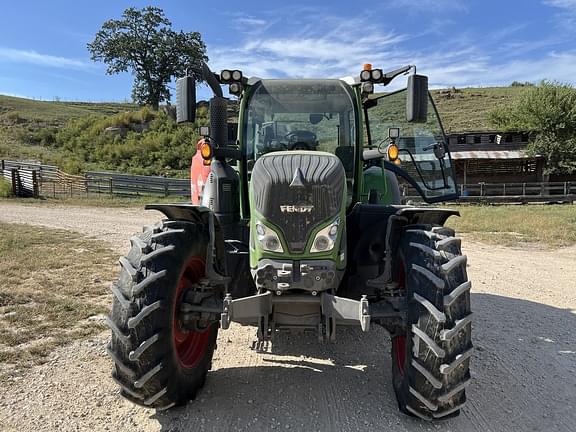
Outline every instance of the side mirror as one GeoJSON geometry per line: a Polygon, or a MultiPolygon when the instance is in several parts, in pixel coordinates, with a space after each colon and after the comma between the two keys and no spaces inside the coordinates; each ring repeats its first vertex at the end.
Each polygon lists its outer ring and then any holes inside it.
{"type": "Polygon", "coordinates": [[[428,98],[428,77],[421,75],[412,75],[408,77],[407,93],[406,118],[407,122],[420,123],[425,123],[427,120],[428,98]]]}
{"type": "Polygon", "coordinates": [[[177,100],[176,107],[176,119],[177,123],[194,122],[196,114],[196,90],[194,77],[190,76],[187,76],[176,80],[176,96],[177,100]]]}

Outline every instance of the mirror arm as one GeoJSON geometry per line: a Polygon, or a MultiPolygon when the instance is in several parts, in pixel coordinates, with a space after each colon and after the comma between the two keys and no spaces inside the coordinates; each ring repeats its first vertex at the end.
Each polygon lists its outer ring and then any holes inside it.
{"type": "Polygon", "coordinates": [[[203,77],[212,90],[215,96],[219,97],[223,97],[223,93],[217,75],[213,73],[204,61],[202,64],[202,73],[203,77]]]}
{"type": "Polygon", "coordinates": [[[416,73],[416,66],[414,65],[407,65],[395,70],[388,72],[386,72],[378,82],[379,83],[384,85],[388,85],[393,79],[402,74],[406,74],[407,73],[412,69],[414,69],[414,73],[416,73]]]}

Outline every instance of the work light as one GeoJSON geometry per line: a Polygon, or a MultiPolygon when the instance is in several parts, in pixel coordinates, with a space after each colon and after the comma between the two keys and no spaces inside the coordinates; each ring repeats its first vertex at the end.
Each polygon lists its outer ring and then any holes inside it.
{"type": "Polygon", "coordinates": [[[234,82],[229,85],[229,90],[231,94],[238,95],[242,92],[242,88],[243,88],[241,84],[236,82],[234,82]]]}
{"type": "Polygon", "coordinates": [[[232,72],[229,70],[222,70],[220,74],[221,80],[225,82],[227,82],[231,81],[232,77],[232,72]]]}
{"type": "Polygon", "coordinates": [[[372,82],[368,81],[362,83],[362,93],[373,93],[374,89],[374,85],[372,82]]]}
{"type": "Polygon", "coordinates": [[[371,77],[371,71],[369,70],[363,70],[360,74],[361,81],[370,81],[371,77]]]}
{"type": "Polygon", "coordinates": [[[371,80],[375,82],[377,82],[382,79],[383,75],[383,73],[381,69],[374,69],[370,71],[371,75],[371,80]]]}

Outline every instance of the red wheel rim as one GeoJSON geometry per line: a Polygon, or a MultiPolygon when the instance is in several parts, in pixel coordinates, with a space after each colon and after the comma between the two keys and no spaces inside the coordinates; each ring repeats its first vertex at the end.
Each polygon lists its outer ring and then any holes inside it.
{"type": "MultiPolygon", "coordinates": [[[[392,337],[393,351],[395,354],[394,360],[402,377],[404,374],[406,359],[406,336],[402,335],[392,337]]],[[[398,280],[399,288],[406,288],[406,279],[405,264],[401,260],[398,275],[398,280]]]]}
{"type": "Polygon", "coordinates": [[[182,329],[178,318],[178,314],[182,297],[186,290],[199,280],[204,274],[205,264],[203,259],[194,256],[186,265],[179,280],[177,290],[174,301],[173,316],[173,339],[176,355],[181,366],[185,368],[192,368],[196,366],[204,356],[209,344],[211,329],[210,327],[203,331],[187,331],[182,329]]]}
{"type": "Polygon", "coordinates": [[[392,339],[393,346],[393,350],[395,353],[395,361],[401,375],[404,375],[404,371],[406,359],[406,336],[397,336],[392,339]]]}

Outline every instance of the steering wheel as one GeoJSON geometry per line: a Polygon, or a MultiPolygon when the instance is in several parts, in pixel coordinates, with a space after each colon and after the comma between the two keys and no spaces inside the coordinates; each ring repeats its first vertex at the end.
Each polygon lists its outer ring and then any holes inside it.
{"type": "Polygon", "coordinates": [[[310,146],[307,143],[303,142],[300,141],[295,143],[291,146],[291,150],[310,150],[310,146]]]}

